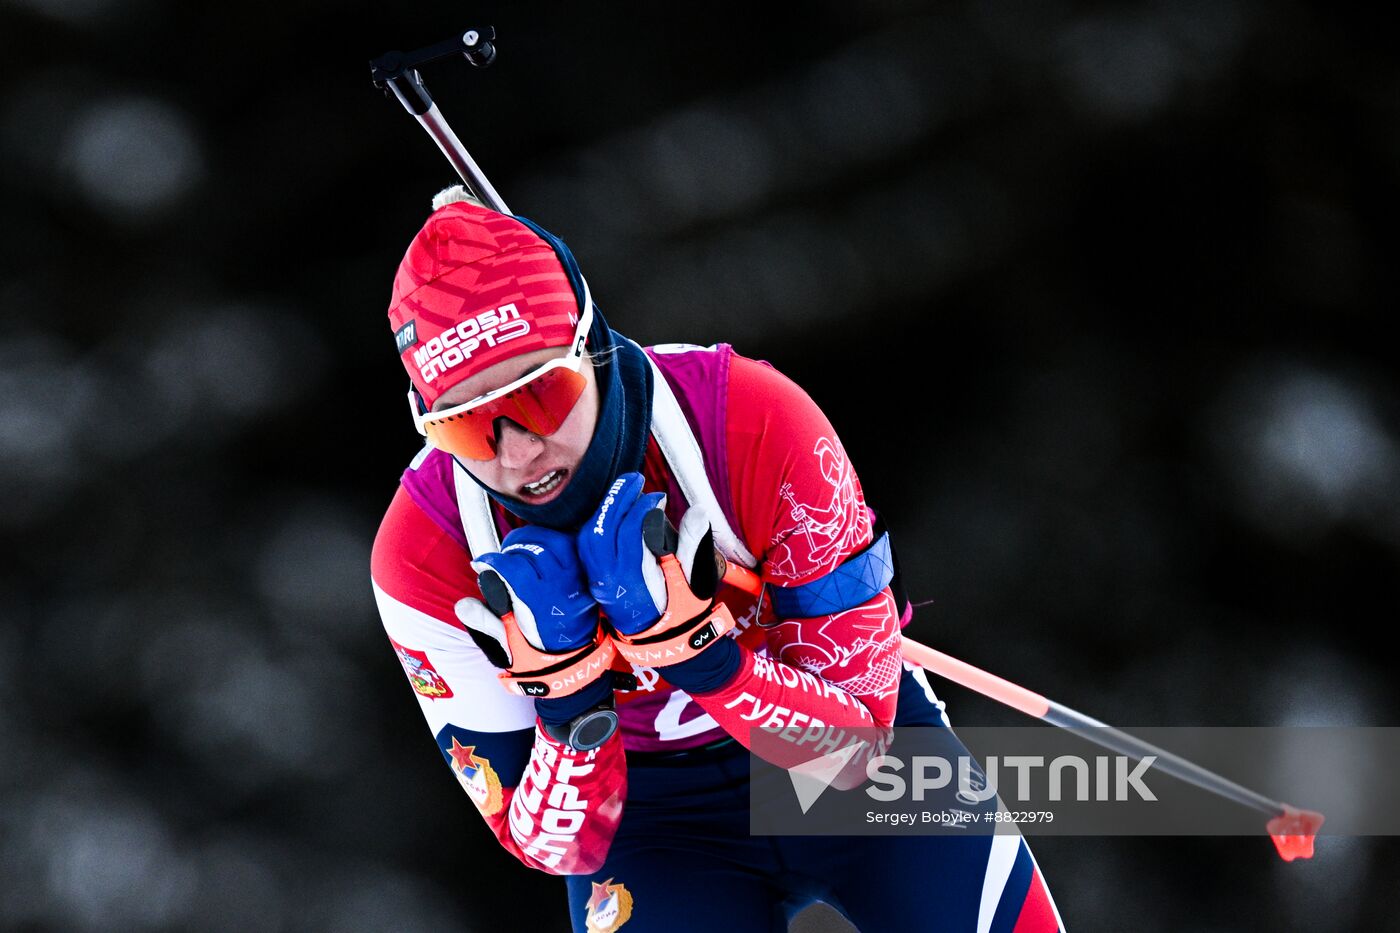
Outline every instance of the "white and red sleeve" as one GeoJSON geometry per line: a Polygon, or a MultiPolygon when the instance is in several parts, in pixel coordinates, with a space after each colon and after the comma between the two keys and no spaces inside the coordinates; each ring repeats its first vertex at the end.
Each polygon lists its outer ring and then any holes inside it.
{"type": "MultiPolygon", "coordinates": [[[[731,487],[739,533],[760,562],[761,575],[769,586],[797,586],[821,577],[872,542],[872,526],[859,481],[830,422],[806,393],[772,367],[735,355],[729,368],[727,445],[731,487]]],[[[900,673],[899,620],[894,598],[887,588],[859,605],[816,618],[780,619],[766,629],[767,658],[743,648],[738,673],[722,687],[694,698],[725,730],[768,760],[787,767],[845,746],[853,735],[881,734],[894,720],[900,673]],[[757,749],[752,742],[760,735],[776,737],[757,749]]]]}
{"type": "Polygon", "coordinates": [[[428,517],[401,486],[389,507],[375,540],[371,564],[374,592],[384,626],[446,762],[503,847],[529,866],[554,874],[589,874],[602,865],[621,817],[626,791],[626,769],[620,733],[594,751],[582,753],[551,739],[538,730],[533,701],[507,692],[498,681],[494,667],[459,620],[454,607],[460,599],[481,597],[467,551],[428,517]]]}

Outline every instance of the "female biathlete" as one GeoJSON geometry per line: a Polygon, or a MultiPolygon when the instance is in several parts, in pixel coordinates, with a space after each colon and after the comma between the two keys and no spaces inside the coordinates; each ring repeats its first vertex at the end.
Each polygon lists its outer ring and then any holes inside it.
{"type": "Polygon", "coordinates": [[[721,345],[640,347],[605,324],[565,244],[528,220],[496,213],[449,188],[411,244],[396,274],[389,313],[397,348],[410,377],[413,418],[428,442],[403,475],[374,543],[371,574],[383,622],[446,762],[502,846],[531,868],[566,876],[571,923],[577,931],[773,931],[807,903],[825,900],[862,930],[1055,931],[1062,926],[1036,864],[1020,836],[783,837],[749,835],[748,748],[785,768],[837,748],[846,736],[902,725],[947,726],[927,683],[901,663],[899,632],[909,613],[891,592],[892,557],[836,432],[806,393],[775,370],[721,345]],[[718,555],[759,574],[765,596],[732,584],[718,555]]]}

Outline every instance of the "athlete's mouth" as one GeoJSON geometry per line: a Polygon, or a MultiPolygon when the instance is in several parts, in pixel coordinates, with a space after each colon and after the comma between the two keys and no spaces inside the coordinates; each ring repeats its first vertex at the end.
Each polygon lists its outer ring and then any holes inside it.
{"type": "Polygon", "coordinates": [[[548,472],[534,482],[521,485],[520,490],[522,499],[538,501],[549,498],[559,491],[567,481],[570,472],[563,468],[557,468],[548,472]]]}

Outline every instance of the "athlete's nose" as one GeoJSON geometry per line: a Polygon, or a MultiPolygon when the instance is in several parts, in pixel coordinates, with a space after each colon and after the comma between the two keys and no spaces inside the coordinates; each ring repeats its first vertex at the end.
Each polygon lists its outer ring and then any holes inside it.
{"type": "Polygon", "coordinates": [[[517,470],[529,465],[544,449],[539,437],[507,419],[501,418],[497,423],[497,458],[502,468],[510,470],[517,470]]]}

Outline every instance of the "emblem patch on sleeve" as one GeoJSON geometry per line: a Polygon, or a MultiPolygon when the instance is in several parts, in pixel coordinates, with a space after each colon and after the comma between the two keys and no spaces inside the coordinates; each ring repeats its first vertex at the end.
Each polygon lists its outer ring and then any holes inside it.
{"type": "Polygon", "coordinates": [[[588,930],[597,933],[613,933],[627,922],[632,913],[633,897],[622,884],[613,884],[610,878],[602,883],[592,883],[592,894],[587,904],[586,925],[588,930]]]}
{"type": "Polygon", "coordinates": [[[492,816],[501,810],[503,802],[503,789],[499,777],[487,759],[475,754],[475,746],[462,746],[454,736],[449,752],[453,772],[472,801],[485,816],[492,816]]]}
{"type": "Polygon", "coordinates": [[[425,652],[407,648],[390,638],[391,643],[415,692],[424,697],[431,699],[445,699],[453,697],[453,693],[450,687],[438,672],[434,669],[425,652]]]}

